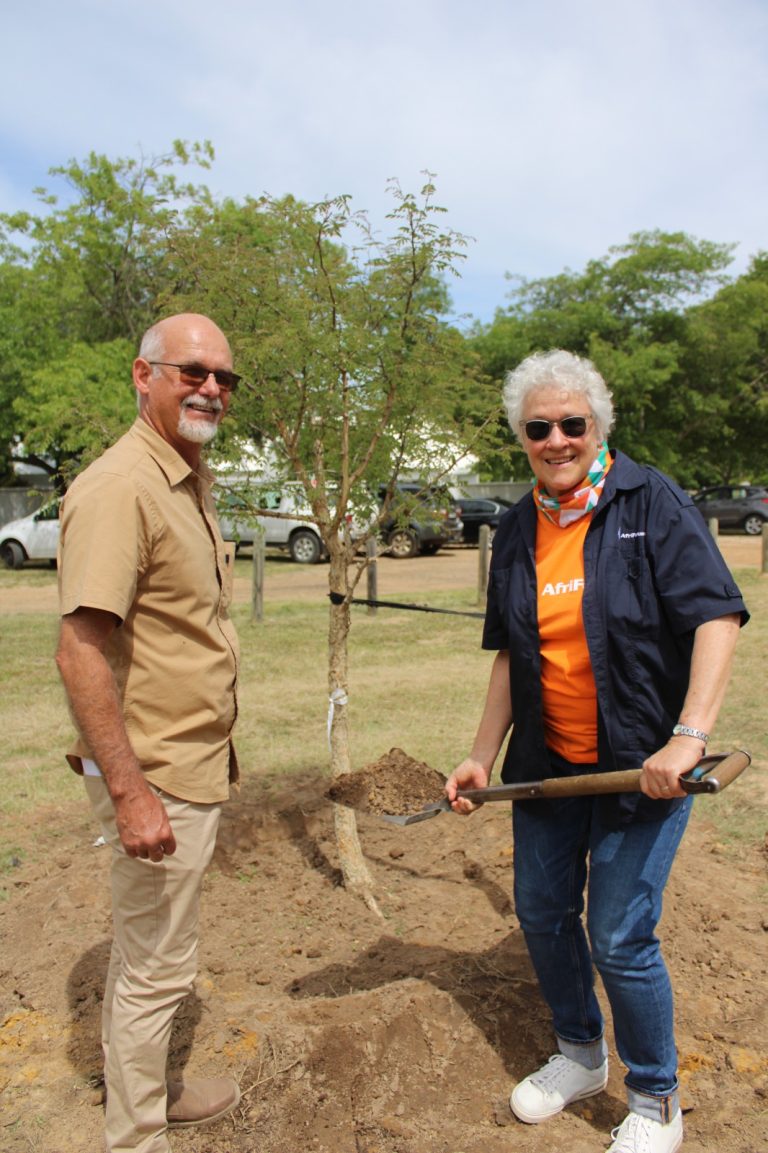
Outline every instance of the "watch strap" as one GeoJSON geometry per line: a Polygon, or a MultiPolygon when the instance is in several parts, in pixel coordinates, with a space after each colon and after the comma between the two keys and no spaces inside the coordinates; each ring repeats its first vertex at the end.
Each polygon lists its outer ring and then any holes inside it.
{"type": "Polygon", "coordinates": [[[677,724],[673,727],[672,736],[687,736],[700,739],[706,747],[709,740],[709,734],[697,728],[681,724],[677,724]]]}

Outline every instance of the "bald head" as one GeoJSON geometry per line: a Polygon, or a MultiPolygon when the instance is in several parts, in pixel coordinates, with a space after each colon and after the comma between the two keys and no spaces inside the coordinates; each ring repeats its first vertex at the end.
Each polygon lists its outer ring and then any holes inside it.
{"type": "Polygon", "coordinates": [[[204,344],[212,339],[217,343],[223,342],[229,351],[229,344],[219,327],[209,318],[201,314],[193,313],[181,313],[163,319],[157,322],[147,330],[142,339],[139,350],[139,356],[149,362],[163,360],[168,354],[168,348],[189,340],[204,344]]]}

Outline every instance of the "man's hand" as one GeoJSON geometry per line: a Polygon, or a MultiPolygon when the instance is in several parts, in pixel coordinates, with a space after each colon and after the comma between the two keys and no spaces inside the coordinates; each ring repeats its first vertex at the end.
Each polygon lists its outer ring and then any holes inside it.
{"type": "Polygon", "coordinates": [[[464,798],[456,798],[457,789],[476,788],[484,788],[488,785],[490,774],[480,763],[470,757],[464,760],[453,772],[447,780],[445,790],[454,812],[464,815],[468,815],[480,806],[464,798]]]}
{"type": "Polygon", "coordinates": [[[114,799],[116,823],[121,842],[128,856],[160,862],[165,855],[172,855],[176,848],[175,838],[163,802],[145,785],[141,790],[119,799],[114,799]]]}

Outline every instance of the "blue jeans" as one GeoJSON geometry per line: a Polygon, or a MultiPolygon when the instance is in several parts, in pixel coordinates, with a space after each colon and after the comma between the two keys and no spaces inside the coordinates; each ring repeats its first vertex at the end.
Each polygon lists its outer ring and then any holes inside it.
{"type": "Polygon", "coordinates": [[[678,1111],[677,1068],[671,986],[655,932],[661,912],[663,890],[690,813],[691,799],[660,821],[638,821],[621,828],[608,828],[599,821],[599,798],[583,797],[546,802],[516,802],[513,809],[515,888],[516,911],[543,994],[551,1011],[561,1053],[595,1069],[606,1055],[603,1018],[594,992],[593,962],[601,977],[612,1011],[618,1055],[629,1070],[626,1079],[630,1109],[665,1123],[678,1111]],[[587,900],[587,937],[582,919],[586,890],[587,900]]]}

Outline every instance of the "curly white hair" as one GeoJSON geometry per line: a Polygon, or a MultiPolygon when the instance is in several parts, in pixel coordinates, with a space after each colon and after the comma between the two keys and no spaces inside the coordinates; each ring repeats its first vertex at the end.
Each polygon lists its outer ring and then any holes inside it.
{"type": "Polygon", "coordinates": [[[614,411],[612,395],[603,378],[591,361],[561,349],[532,354],[506,375],[502,396],[511,430],[521,440],[520,424],[526,400],[532,393],[544,388],[559,387],[569,393],[578,393],[586,398],[601,440],[605,440],[610,432],[614,422],[614,411]]]}

